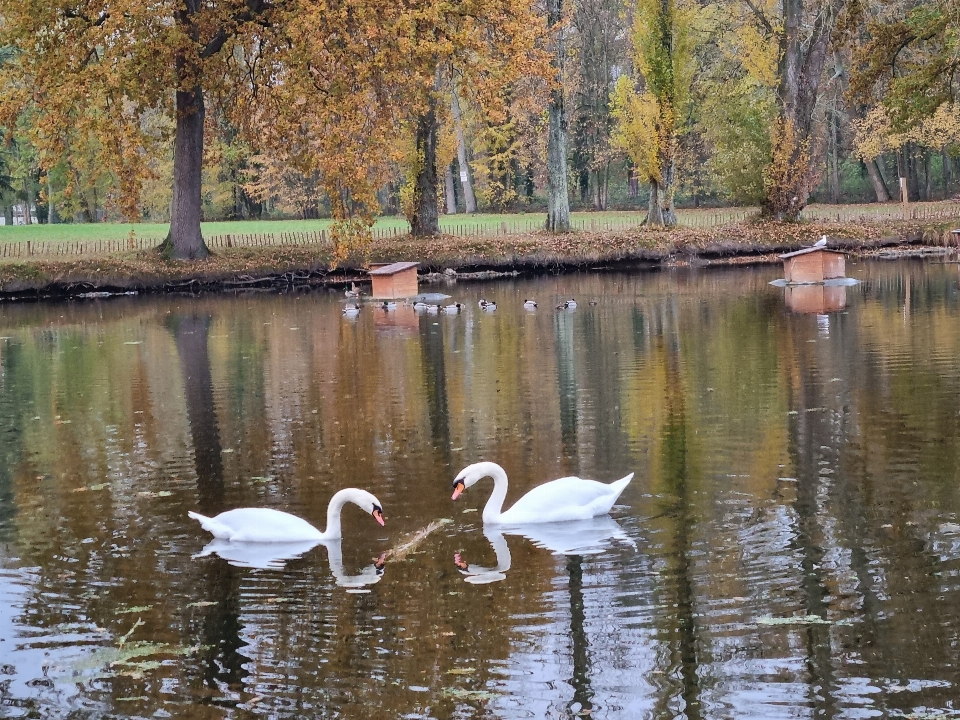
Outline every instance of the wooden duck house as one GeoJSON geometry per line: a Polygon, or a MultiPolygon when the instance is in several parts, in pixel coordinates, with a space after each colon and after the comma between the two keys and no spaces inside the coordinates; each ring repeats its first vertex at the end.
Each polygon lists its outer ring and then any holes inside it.
{"type": "Polygon", "coordinates": [[[418,279],[417,272],[418,262],[398,262],[386,265],[375,266],[369,272],[372,282],[372,298],[377,299],[392,299],[412,297],[418,295],[418,279]]]}
{"type": "Polygon", "coordinates": [[[778,256],[784,261],[784,278],[788,284],[805,284],[822,283],[828,280],[845,278],[845,256],[842,252],[831,250],[821,246],[814,246],[778,256]]]}

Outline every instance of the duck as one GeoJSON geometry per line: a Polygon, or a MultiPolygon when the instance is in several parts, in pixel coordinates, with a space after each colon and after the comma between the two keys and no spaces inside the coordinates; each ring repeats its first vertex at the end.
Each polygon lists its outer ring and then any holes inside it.
{"type": "Polygon", "coordinates": [[[481,300],[480,306],[482,310],[487,311],[494,311],[498,308],[496,302],[492,301],[481,300]]]}
{"type": "Polygon", "coordinates": [[[566,300],[557,305],[555,309],[574,309],[577,307],[577,303],[575,299],[571,298],[570,300],[566,300]]]}
{"type": "Polygon", "coordinates": [[[428,310],[431,306],[427,303],[422,301],[415,301],[413,304],[413,309],[416,311],[424,311],[428,310]]]}
{"type": "Polygon", "coordinates": [[[397,306],[396,302],[385,300],[378,306],[385,311],[390,311],[395,310],[397,306]]]}
{"type": "Polygon", "coordinates": [[[494,479],[494,489],[483,510],[482,519],[485,525],[512,525],[582,520],[606,514],[635,475],[631,473],[619,480],[608,484],[576,477],[566,477],[551,481],[535,487],[515,502],[510,509],[503,511],[502,506],[507,494],[508,480],[505,470],[494,462],[484,461],[467,466],[454,478],[452,499],[456,500],[464,491],[486,476],[494,479]]]}
{"type": "Polygon", "coordinates": [[[348,298],[357,298],[361,295],[361,291],[357,290],[355,283],[351,281],[351,287],[345,290],[345,296],[348,298]]]}
{"type": "Polygon", "coordinates": [[[456,314],[462,311],[464,306],[460,303],[457,303],[448,305],[442,307],[443,312],[447,314],[456,314]]]}
{"type": "Polygon", "coordinates": [[[440,304],[427,305],[426,311],[430,314],[437,314],[441,311],[442,307],[440,304]]]}
{"type": "Polygon", "coordinates": [[[358,315],[360,311],[360,307],[359,303],[353,303],[345,306],[342,312],[344,316],[354,316],[358,315]]]}
{"type": "Polygon", "coordinates": [[[530,310],[537,308],[537,302],[532,299],[526,299],[523,304],[523,308],[530,310]]]}
{"type": "Polygon", "coordinates": [[[381,502],[372,494],[358,488],[346,488],[335,493],[329,502],[327,512],[327,526],[325,531],[321,531],[302,518],[285,512],[268,508],[239,508],[223,512],[213,517],[209,517],[188,510],[189,517],[200,522],[201,527],[218,539],[240,542],[262,543],[267,542],[290,543],[306,541],[323,541],[341,538],[341,510],[346,503],[353,503],[371,515],[382,527],[385,523],[381,502]]]}

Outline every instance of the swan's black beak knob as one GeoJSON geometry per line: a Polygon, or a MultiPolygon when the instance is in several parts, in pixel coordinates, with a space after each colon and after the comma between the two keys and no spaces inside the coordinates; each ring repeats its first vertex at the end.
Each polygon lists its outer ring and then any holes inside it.
{"type": "Polygon", "coordinates": [[[465,484],[462,480],[456,479],[453,484],[453,492],[452,499],[455,500],[464,492],[466,488],[465,484]]]}

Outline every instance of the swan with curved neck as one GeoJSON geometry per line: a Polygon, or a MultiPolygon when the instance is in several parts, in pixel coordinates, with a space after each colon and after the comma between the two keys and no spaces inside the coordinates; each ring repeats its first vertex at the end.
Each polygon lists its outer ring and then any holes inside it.
{"type": "Polygon", "coordinates": [[[341,510],[346,503],[353,503],[372,515],[381,526],[385,523],[381,504],[375,496],[366,491],[355,488],[347,488],[336,492],[328,503],[326,531],[320,531],[305,520],[291,514],[267,508],[240,508],[224,512],[212,518],[190,511],[188,516],[199,521],[203,529],[213,534],[215,538],[239,542],[287,542],[332,540],[341,538],[341,510]]]}
{"type": "Polygon", "coordinates": [[[614,503],[632,479],[633,472],[618,481],[606,484],[574,477],[565,477],[545,483],[530,490],[507,511],[502,510],[508,487],[508,478],[503,468],[494,462],[479,462],[464,468],[453,481],[453,497],[454,501],[467,489],[483,478],[490,477],[494,479],[494,489],[483,510],[482,517],[484,524],[518,524],[552,522],[585,519],[608,513],[614,503]]]}

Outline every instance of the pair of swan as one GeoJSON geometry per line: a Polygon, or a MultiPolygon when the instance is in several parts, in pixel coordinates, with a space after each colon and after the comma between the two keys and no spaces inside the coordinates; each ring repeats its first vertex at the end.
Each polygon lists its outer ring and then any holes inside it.
{"type": "MultiPolygon", "coordinates": [[[[453,500],[486,476],[494,479],[494,489],[482,513],[483,523],[491,525],[545,523],[587,519],[608,513],[619,496],[633,478],[633,473],[609,484],[573,477],[566,477],[537,486],[524,495],[507,511],[501,510],[508,488],[508,478],[503,468],[494,462],[478,462],[463,469],[453,481],[453,500]]],[[[218,539],[235,542],[290,542],[335,540],[341,537],[341,511],[345,504],[352,503],[369,513],[382,527],[385,523],[382,507],[378,499],[369,492],[355,488],[347,488],[337,492],[329,501],[327,513],[327,530],[321,531],[297,516],[270,508],[238,508],[211,518],[189,510],[188,516],[200,522],[202,528],[218,539]]]]}
{"type": "MultiPolygon", "coordinates": [[[[228,560],[234,559],[249,567],[272,567],[271,563],[298,556],[318,543],[336,541],[338,551],[341,534],[341,512],[345,504],[353,503],[371,515],[382,527],[385,523],[382,507],[378,499],[369,492],[355,488],[347,488],[336,492],[328,503],[326,531],[322,531],[295,515],[268,508],[239,508],[208,517],[189,510],[188,516],[200,522],[201,527],[216,538],[200,555],[215,553],[228,560]],[[236,544],[260,544],[265,543],[289,544],[289,553],[277,546],[263,551],[247,547],[238,550],[236,544]]],[[[463,469],[453,481],[453,500],[486,476],[494,479],[494,489],[482,513],[484,526],[543,524],[590,519],[607,513],[633,477],[633,473],[609,484],[572,477],[561,478],[533,488],[506,511],[501,510],[507,493],[508,478],[502,467],[492,462],[478,462],[463,469]]]]}

